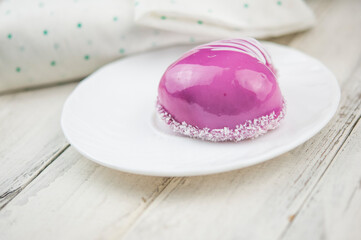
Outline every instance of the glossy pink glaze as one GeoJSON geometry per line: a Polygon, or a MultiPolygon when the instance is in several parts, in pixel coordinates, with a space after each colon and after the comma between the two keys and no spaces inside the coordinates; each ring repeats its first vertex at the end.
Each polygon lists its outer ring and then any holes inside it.
{"type": "Polygon", "coordinates": [[[283,98],[277,81],[274,67],[268,54],[256,40],[247,38],[246,39],[223,40],[199,46],[186,53],[166,70],[159,84],[158,95],[159,105],[165,109],[178,123],[184,122],[198,128],[221,129],[225,127],[233,129],[247,121],[266,116],[272,113],[279,114],[283,109],[283,98]]]}

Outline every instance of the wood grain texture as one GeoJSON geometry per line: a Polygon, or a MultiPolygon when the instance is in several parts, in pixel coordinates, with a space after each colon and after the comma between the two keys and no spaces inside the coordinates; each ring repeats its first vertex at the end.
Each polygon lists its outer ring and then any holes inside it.
{"type": "Polygon", "coordinates": [[[103,167],[86,159],[72,149],[70,147],[23,191],[0,212],[0,230],[2,239],[94,239],[109,238],[115,233],[120,236],[139,216],[152,202],[169,182],[168,178],[141,176],[123,173],[103,167]]]}
{"type": "Polygon", "coordinates": [[[313,0],[307,2],[314,11],[317,19],[316,25],[311,29],[303,33],[299,33],[296,38],[292,39],[289,46],[299,49],[305,53],[315,57],[323,63],[334,73],[341,84],[349,77],[350,70],[356,67],[359,62],[359,58],[361,54],[361,49],[360,45],[361,39],[361,33],[360,29],[361,23],[361,1],[357,0],[313,0]]]}
{"type": "Polygon", "coordinates": [[[284,234],[281,239],[328,239],[332,240],[334,239],[353,240],[361,238],[361,230],[360,226],[361,220],[361,146],[360,142],[361,138],[361,121],[359,120],[356,126],[342,148],[337,155],[311,196],[307,200],[299,214],[284,234]]]}
{"type": "Polygon", "coordinates": [[[68,95],[76,85],[71,84],[69,85],[2,96],[0,98],[0,134],[1,138],[0,151],[0,209],[18,193],[63,151],[68,145],[60,129],[60,114],[63,103],[68,95]]]}

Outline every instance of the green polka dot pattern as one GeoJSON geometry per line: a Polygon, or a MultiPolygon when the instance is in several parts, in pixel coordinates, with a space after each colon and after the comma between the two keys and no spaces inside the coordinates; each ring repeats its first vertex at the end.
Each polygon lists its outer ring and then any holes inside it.
{"type": "MultiPolygon", "coordinates": [[[[219,0],[209,0],[206,5],[197,3],[193,0],[162,0],[162,6],[150,6],[149,0],[138,0],[116,1],[112,0],[92,1],[66,0],[60,1],[28,0],[25,8],[21,1],[7,0],[0,3],[0,23],[4,23],[0,29],[0,63],[0,84],[0,92],[7,88],[14,88],[28,87],[32,85],[59,82],[66,80],[84,77],[108,62],[130,55],[155,48],[187,43],[191,44],[213,40],[219,38],[238,36],[246,34],[244,25],[252,24],[262,30],[258,35],[263,37],[278,35],[271,32],[278,28],[272,26],[272,30],[263,33],[262,20],[267,25],[277,23],[277,17],[286,15],[277,13],[287,12],[287,16],[302,16],[302,14],[288,14],[293,11],[305,12],[305,5],[302,0],[296,0],[291,4],[284,0],[223,0],[224,8],[219,8],[219,0]],[[267,9],[273,21],[262,17],[257,13],[263,12],[267,9]]],[[[303,24],[309,20],[305,17],[301,19],[282,19],[282,24],[291,29],[287,23],[293,23],[298,22],[303,24]]]]}

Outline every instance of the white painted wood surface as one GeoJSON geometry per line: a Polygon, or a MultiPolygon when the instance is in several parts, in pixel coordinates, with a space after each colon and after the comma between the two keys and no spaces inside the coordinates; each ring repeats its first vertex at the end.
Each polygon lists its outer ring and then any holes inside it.
{"type": "Polygon", "coordinates": [[[39,176],[0,212],[0,234],[5,239],[47,239],[93,239],[106,238],[116,233],[121,234],[127,230],[139,216],[153,201],[168,183],[169,179],[165,178],[140,176],[118,172],[98,165],[87,160],[71,148],[62,154],[39,176]]]}
{"type": "Polygon", "coordinates": [[[361,175],[361,123],[359,120],[356,126],[320,181],[310,197],[306,201],[302,209],[292,225],[287,229],[281,239],[299,239],[300,234],[306,239],[338,239],[349,240],[360,239],[361,233],[361,175]]]}
{"type": "Polygon", "coordinates": [[[0,209],[30,182],[67,147],[69,146],[64,137],[59,127],[61,110],[63,103],[68,95],[76,85],[74,84],[67,85],[43,89],[8,95],[0,96],[0,182],[0,209]]]}
{"type": "Polygon", "coordinates": [[[85,159],[66,143],[59,126],[60,111],[64,101],[75,85],[73,84],[0,96],[0,239],[361,239],[361,147],[361,127],[359,121],[361,114],[361,2],[357,0],[317,0],[308,2],[317,14],[318,25],[309,31],[279,38],[273,40],[299,49],[319,59],[335,73],[342,87],[341,105],[335,117],[318,135],[294,150],[270,161],[248,168],[221,174],[199,177],[175,178],[147,177],[123,173],[105,168],[85,159]]]}

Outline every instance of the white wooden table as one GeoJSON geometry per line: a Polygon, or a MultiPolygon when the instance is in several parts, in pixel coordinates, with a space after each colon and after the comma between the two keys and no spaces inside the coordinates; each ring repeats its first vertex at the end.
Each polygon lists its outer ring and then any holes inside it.
{"type": "Polygon", "coordinates": [[[361,124],[360,119],[361,107],[361,0],[340,1],[320,0],[308,2],[318,17],[317,26],[309,31],[271,40],[299,49],[319,59],[335,73],[342,88],[342,98],[338,112],[329,124],[315,137],[292,151],[265,163],[239,170],[210,176],[174,178],[140,176],[115,171],[98,165],[84,158],[69,145],[62,134],[59,124],[61,109],[65,99],[75,87],[76,83],[0,95],[0,239],[208,239],[361,239],[361,124]]]}

